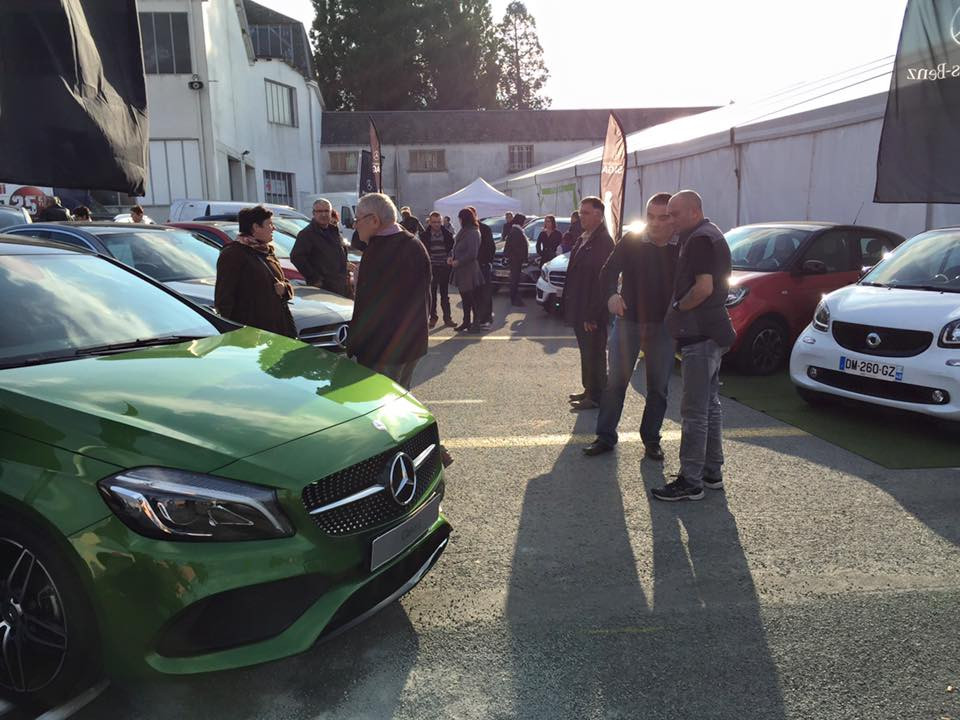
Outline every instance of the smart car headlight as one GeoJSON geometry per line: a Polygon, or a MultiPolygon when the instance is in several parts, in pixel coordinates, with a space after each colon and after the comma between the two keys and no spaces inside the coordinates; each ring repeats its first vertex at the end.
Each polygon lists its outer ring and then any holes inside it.
{"type": "Polygon", "coordinates": [[[960,347],[960,318],[947,324],[940,333],[939,344],[941,347],[954,348],[960,347]]]}
{"type": "Polygon", "coordinates": [[[726,307],[733,307],[741,303],[749,293],[749,288],[741,286],[733,286],[729,288],[725,303],[726,307]]]}
{"type": "Polygon", "coordinates": [[[821,300],[816,309],[812,323],[813,328],[822,332],[827,332],[829,328],[831,318],[831,314],[828,306],[825,301],[821,300]]]}
{"type": "Polygon", "coordinates": [[[541,268],[541,277],[545,282],[548,281],[548,271],[546,267],[545,266],[541,268]]]}
{"type": "Polygon", "coordinates": [[[280,506],[275,491],[262,487],[191,472],[159,467],[144,467],[121,472],[98,481],[98,488],[110,508],[132,530],[147,537],[175,541],[232,541],[266,539],[292,536],[293,528],[280,506]]]}

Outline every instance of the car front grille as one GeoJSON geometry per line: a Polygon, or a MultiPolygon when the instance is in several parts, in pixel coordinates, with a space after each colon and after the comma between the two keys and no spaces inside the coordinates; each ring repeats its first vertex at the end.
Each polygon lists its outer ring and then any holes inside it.
{"type": "Polygon", "coordinates": [[[948,392],[942,389],[865,377],[820,367],[817,366],[814,380],[829,386],[868,396],[898,401],[929,405],[943,405],[950,402],[950,396],[948,392]],[[939,400],[934,400],[932,394],[938,390],[941,394],[939,400]]]}
{"type": "Polygon", "coordinates": [[[302,341],[317,347],[322,347],[337,351],[341,351],[345,348],[345,344],[349,331],[349,324],[345,323],[338,323],[331,325],[307,328],[299,331],[298,338],[302,341]]]}
{"type": "Polygon", "coordinates": [[[439,437],[436,422],[411,438],[387,451],[325,477],[305,487],[302,493],[302,501],[319,528],[328,534],[336,536],[363,531],[397,519],[417,506],[437,473],[439,460],[439,437]],[[386,476],[390,465],[398,452],[405,452],[412,458],[416,458],[432,445],[436,446],[417,471],[417,488],[414,498],[405,506],[398,504],[386,486],[386,476]],[[326,510],[320,509],[368,491],[366,496],[326,510]]]}
{"type": "Polygon", "coordinates": [[[566,271],[550,271],[548,274],[548,280],[551,284],[561,288],[564,287],[566,278],[566,271]]]}
{"type": "Polygon", "coordinates": [[[833,338],[844,348],[868,355],[887,357],[910,357],[922,354],[933,342],[933,334],[929,332],[849,323],[835,320],[832,324],[833,338]],[[868,344],[867,339],[874,333],[880,342],[872,347],[868,344]]]}

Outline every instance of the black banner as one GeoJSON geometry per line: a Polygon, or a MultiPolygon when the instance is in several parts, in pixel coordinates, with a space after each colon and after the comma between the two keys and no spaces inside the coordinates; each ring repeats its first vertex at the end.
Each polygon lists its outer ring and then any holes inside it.
{"type": "Polygon", "coordinates": [[[115,190],[142,196],[145,189],[148,134],[146,107],[146,92],[139,25],[135,0],[3,0],[0,9],[0,181],[34,185],[115,190]]]}
{"type": "Polygon", "coordinates": [[[358,196],[361,197],[367,194],[377,192],[376,181],[374,174],[372,158],[372,153],[367,150],[362,150],[361,155],[359,169],[358,196]]]}
{"type": "Polygon", "coordinates": [[[375,188],[374,192],[378,193],[382,192],[382,158],[380,137],[372,117],[368,116],[372,167],[372,171],[375,188]]]}
{"type": "Polygon", "coordinates": [[[874,200],[879,202],[958,203],[960,199],[960,101],[960,0],[909,0],[906,9],[889,93],[877,160],[877,179],[874,200]]]}
{"type": "Polygon", "coordinates": [[[603,151],[600,180],[600,196],[605,205],[605,222],[613,240],[618,242],[622,225],[627,158],[625,133],[619,119],[611,112],[603,151]]]}

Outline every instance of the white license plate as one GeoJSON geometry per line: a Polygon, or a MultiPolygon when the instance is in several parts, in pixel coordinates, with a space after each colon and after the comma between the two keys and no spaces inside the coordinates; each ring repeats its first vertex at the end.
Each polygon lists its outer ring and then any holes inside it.
{"type": "Polygon", "coordinates": [[[896,382],[903,381],[903,366],[896,365],[844,356],[840,356],[839,367],[841,372],[896,382]]]}
{"type": "Polygon", "coordinates": [[[373,540],[371,547],[371,571],[374,571],[400,554],[420,538],[438,520],[441,497],[438,495],[401,524],[373,540]]]}
{"type": "Polygon", "coordinates": [[[509,270],[497,269],[493,271],[493,276],[500,278],[509,278],[510,274],[509,270]]]}

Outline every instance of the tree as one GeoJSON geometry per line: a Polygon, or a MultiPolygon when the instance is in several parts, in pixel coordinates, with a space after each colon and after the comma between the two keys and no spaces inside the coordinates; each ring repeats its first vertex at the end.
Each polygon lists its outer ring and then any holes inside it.
{"type": "Polygon", "coordinates": [[[499,87],[501,106],[510,109],[544,109],[550,106],[551,99],[540,94],[549,76],[543,57],[543,52],[536,29],[536,21],[522,2],[515,0],[508,5],[503,19],[497,27],[500,41],[499,61],[501,72],[499,87]]]}
{"type": "Polygon", "coordinates": [[[497,38],[494,32],[489,0],[314,0],[317,14],[311,34],[315,49],[315,64],[322,93],[329,109],[340,110],[469,109],[498,107],[499,66],[497,60],[497,38]]]}

